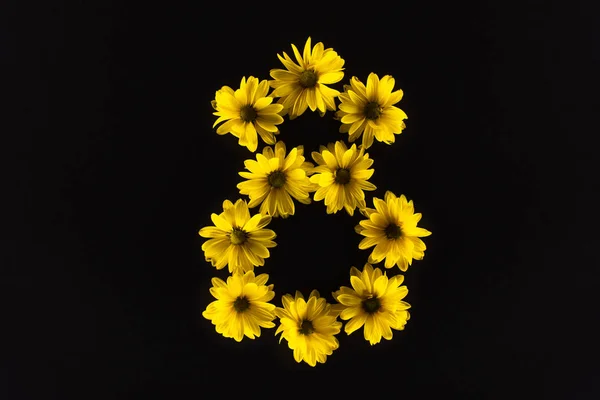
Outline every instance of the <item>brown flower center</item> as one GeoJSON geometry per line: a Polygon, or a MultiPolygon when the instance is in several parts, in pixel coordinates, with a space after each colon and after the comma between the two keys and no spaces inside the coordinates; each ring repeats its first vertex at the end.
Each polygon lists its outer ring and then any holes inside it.
{"type": "Polygon", "coordinates": [[[257,112],[256,111],[252,106],[253,105],[249,105],[242,107],[240,111],[240,118],[245,122],[251,122],[255,120],[257,116],[257,112]]]}
{"type": "Polygon", "coordinates": [[[230,234],[230,242],[235,245],[239,245],[244,243],[247,239],[247,237],[246,232],[245,232],[241,229],[237,228],[233,228],[232,232],[230,234]]]}
{"type": "Polygon", "coordinates": [[[283,187],[286,181],[286,176],[284,175],[286,174],[281,171],[274,171],[268,175],[268,184],[275,188],[279,188],[283,187]]]}
{"type": "Polygon", "coordinates": [[[238,296],[235,300],[233,304],[233,309],[239,313],[246,311],[249,308],[250,304],[247,298],[245,297],[240,297],[238,296]]]}
{"type": "Polygon", "coordinates": [[[389,224],[385,229],[385,234],[388,239],[397,239],[402,235],[402,231],[400,227],[398,225],[394,224],[389,224]]]}
{"type": "Polygon", "coordinates": [[[314,332],[314,328],[312,322],[308,320],[303,320],[301,324],[301,326],[299,330],[299,333],[303,335],[309,335],[313,333],[314,332]]]}
{"type": "Polygon", "coordinates": [[[382,108],[380,107],[379,103],[375,102],[370,102],[365,106],[364,110],[364,114],[367,119],[371,120],[375,120],[379,118],[381,116],[382,112],[382,108]]]}
{"type": "Polygon", "coordinates": [[[373,297],[362,301],[362,306],[364,310],[364,311],[368,313],[368,314],[372,314],[376,312],[381,308],[381,304],[378,298],[373,297]]]}
{"type": "Polygon", "coordinates": [[[300,85],[304,88],[310,88],[315,86],[318,80],[317,74],[314,71],[306,70],[301,73],[299,80],[300,85]]]}
{"type": "Polygon", "coordinates": [[[335,171],[335,183],[342,184],[346,184],[350,182],[350,173],[349,169],[341,168],[335,171]]]}

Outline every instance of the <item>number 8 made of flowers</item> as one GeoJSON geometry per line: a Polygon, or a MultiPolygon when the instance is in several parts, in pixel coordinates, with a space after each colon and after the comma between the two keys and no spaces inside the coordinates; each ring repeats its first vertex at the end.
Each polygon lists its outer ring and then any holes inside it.
{"type": "Polygon", "coordinates": [[[212,105],[216,118],[213,127],[218,135],[231,134],[253,154],[258,150],[259,138],[265,144],[261,151],[244,161],[245,170],[238,173],[243,180],[236,184],[240,194],[248,197],[222,201],[222,212],[210,214],[212,225],[201,228],[198,235],[206,239],[202,246],[206,261],[219,271],[227,267],[229,274],[226,279],[212,278],[210,292],[214,299],[201,314],[215,326],[216,332],[238,342],[259,337],[262,330],[277,327],[275,334],[286,340],[296,362],[304,362],[311,366],[322,363],[339,347],[338,335],[343,326],[347,335],[363,327],[364,339],[373,345],[392,338],[393,330],[402,331],[410,317],[410,304],[404,300],[408,293],[402,273],[388,276],[387,270],[396,267],[404,273],[414,260],[423,260],[426,245],[421,238],[432,233],[418,226],[421,216],[405,195],[386,191],[384,198],[373,197],[369,208],[365,194],[377,189],[369,180],[374,173],[373,160],[366,151],[377,141],[390,146],[405,128],[406,113],[395,105],[404,97],[401,89],[394,90],[395,80],[389,75],[369,74],[365,83],[353,76],[341,92],[329,86],[344,79],[344,60],[331,48],[325,48],[321,41],[313,46],[309,36],[301,53],[292,43],[293,58],[286,53],[277,56],[283,67],[270,70],[271,81],[250,76],[242,78],[238,89],[224,86],[217,90],[212,105]],[[270,249],[276,248],[276,233],[267,227],[273,218],[287,218],[296,214],[295,202],[306,204],[324,202],[326,213],[332,214],[343,210],[352,217],[356,209],[364,217],[354,229],[362,238],[358,248],[370,251],[367,261],[360,270],[352,265],[350,269],[349,284],[332,293],[335,303],[329,303],[316,289],[307,293],[282,294],[280,306],[271,303],[275,297],[274,284],[268,284],[269,274],[255,272],[270,256],[270,249]],[[297,118],[309,110],[323,117],[329,112],[340,122],[339,132],[348,138],[324,145],[310,154],[312,161],[308,161],[303,145],[290,148],[278,138],[283,120],[297,118]]]}

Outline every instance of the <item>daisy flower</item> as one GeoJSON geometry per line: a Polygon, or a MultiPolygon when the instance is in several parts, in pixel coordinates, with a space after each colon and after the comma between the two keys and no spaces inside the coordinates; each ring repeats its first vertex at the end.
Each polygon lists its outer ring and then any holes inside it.
{"type": "Polygon", "coordinates": [[[240,199],[234,204],[228,200],[223,201],[223,212],[219,214],[214,213],[210,215],[214,226],[204,227],[199,231],[199,235],[208,239],[202,246],[206,260],[219,270],[229,264],[229,272],[232,273],[237,271],[244,272],[253,270],[254,266],[264,266],[264,258],[268,258],[270,254],[268,249],[277,246],[273,240],[276,236],[275,232],[269,229],[262,229],[271,222],[271,217],[260,213],[250,217],[247,202],[240,199]]]}
{"type": "Polygon", "coordinates": [[[217,300],[210,303],[202,315],[216,326],[216,331],[225,337],[234,339],[239,343],[244,336],[253,339],[260,336],[261,328],[272,328],[276,325],[272,322],[275,318],[275,305],[268,302],[274,298],[273,284],[266,286],[268,275],[262,274],[255,276],[253,271],[249,271],[244,274],[236,273],[227,278],[227,283],[218,278],[213,278],[210,292],[217,300]]]}
{"type": "Polygon", "coordinates": [[[404,277],[400,274],[389,278],[378,268],[374,268],[369,264],[365,264],[362,272],[353,266],[350,271],[350,280],[352,288],[342,286],[339,291],[333,292],[333,296],[340,304],[333,307],[340,312],[340,318],[348,321],[345,326],[345,332],[349,335],[364,325],[364,337],[372,345],[379,343],[382,337],[387,340],[392,340],[392,329],[403,330],[407,320],[410,318],[408,310],[411,306],[402,300],[408,293],[406,286],[400,286],[403,282],[404,277]]]}
{"type": "Polygon", "coordinates": [[[315,201],[325,200],[328,214],[335,213],[343,208],[347,211],[349,215],[353,215],[355,208],[366,208],[364,190],[370,191],[375,190],[376,186],[367,181],[373,174],[374,170],[368,168],[374,163],[362,148],[358,149],[354,144],[349,150],[343,141],[337,141],[335,145],[331,144],[327,147],[321,145],[320,152],[312,152],[312,156],[318,166],[312,170],[313,174],[309,180],[318,187],[314,196],[315,201]]]}
{"type": "Polygon", "coordinates": [[[304,204],[310,204],[309,191],[313,188],[306,173],[313,168],[313,164],[306,162],[303,153],[303,146],[292,148],[286,156],[286,147],[283,141],[278,141],[273,148],[265,146],[262,154],[258,153],[255,160],[247,160],[243,163],[249,172],[243,171],[238,173],[247,181],[240,182],[237,186],[241,194],[250,196],[249,208],[255,207],[260,204],[260,214],[286,218],[295,213],[295,207],[292,197],[304,204]]]}
{"type": "Polygon", "coordinates": [[[392,105],[399,102],[404,94],[402,90],[392,91],[395,83],[395,79],[386,74],[380,81],[376,74],[372,73],[368,77],[366,87],[357,77],[352,77],[349,86],[345,84],[345,92],[339,95],[340,103],[336,117],[341,119],[340,133],[349,133],[349,141],[353,142],[363,134],[363,145],[366,150],[372,145],[374,136],[378,141],[388,144],[394,143],[395,139],[394,134],[400,134],[405,127],[403,120],[408,116],[400,109],[392,105]]]}
{"type": "Polygon", "coordinates": [[[295,298],[288,294],[282,297],[283,308],[276,308],[275,313],[280,320],[280,324],[275,334],[281,333],[280,341],[285,338],[290,349],[292,349],[295,361],[299,363],[303,360],[311,366],[315,366],[317,362],[325,364],[327,356],[340,346],[336,336],[340,331],[342,323],[336,320],[338,313],[334,311],[324,298],[320,298],[319,291],[313,290],[307,302],[300,292],[296,291],[295,298]]]}
{"type": "Polygon", "coordinates": [[[277,55],[286,69],[271,69],[270,74],[273,79],[269,83],[274,90],[272,96],[281,98],[277,102],[282,104],[286,113],[293,119],[303,114],[308,107],[312,111],[319,110],[322,117],[327,110],[335,111],[336,107],[334,99],[340,92],[325,85],[337,83],[344,78],[343,70],[344,60],[331,48],[325,49],[322,42],[317,43],[311,50],[311,38],[309,37],[305,44],[302,56],[293,43],[292,47],[297,63],[296,63],[283,51],[283,56],[277,55]]]}
{"type": "Polygon", "coordinates": [[[385,268],[391,268],[396,264],[402,271],[406,271],[413,259],[419,260],[423,259],[426,246],[420,238],[431,235],[430,231],[416,226],[422,217],[421,213],[414,213],[413,201],[408,201],[404,195],[398,197],[390,191],[386,191],[384,200],[373,198],[375,209],[366,209],[362,212],[368,219],[360,221],[355,230],[364,237],[359,244],[359,249],[365,249],[375,246],[369,258],[369,263],[378,263],[385,259],[385,268]]]}
{"type": "Polygon", "coordinates": [[[251,76],[247,80],[243,76],[239,89],[235,90],[227,86],[223,86],[216,94],[212,104],[216,111],[213,114],[219,117],[215,122],[213,127],[222,122],[225,122],[217,128],[217,134],[222,135],[230,133],[239,138],[239,144],[246,147],[252,152],[256,151],[258,145],[257,132],[265,142],[270,145],[275,143],[275,134],[279,133],[277,125],[283,123],[283,118],[278,114],[284,107],[280,104],[271,104],[274,98],[267,95],[269,88],[268,80],[260,80],[251,76]]]}

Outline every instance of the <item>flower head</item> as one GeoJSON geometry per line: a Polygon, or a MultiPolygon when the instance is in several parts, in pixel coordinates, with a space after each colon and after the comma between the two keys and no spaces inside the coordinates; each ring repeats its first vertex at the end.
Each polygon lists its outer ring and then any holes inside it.
{"type": "Polygon", "coordinates": [[[306,42],[302,56],[293,43],[292,47],[297,64],[283,51],[283,57],[278,54],[279,59],[286,69],[271,69],[270,74],[273,79],[269,83],[274,89],[273,96],[281,98],[277,101],[284,106],[284,112],[288,113],[291,119],[295,118],[303,114],[308,107],[312,111],[319,110],[322,117],[327,110],[335,111],[336,107],[334,98],[339,95],[338,91],[325,86],[339,82],[344,76],[343,70],[344,60],[331,48],[325,49],[322,42],[317,43],[311,50],[311,38],[309,37],[306,42]]]}
{"type": "Polygon", "coordinates": [[[400,286],[403,282],[404,277],[400,274],[389,278],[378,268],[374,268],[369,264],[365,264],[362,272],[354,267],[351,268],[350,277],[352,288],[343,286],[337,291],[333,293],[334,298],[341,304],[333,307],[340,312],[340,318],[348,321],[345,326],[345,332],[349,335],[364,325],[364,337],[372,345],[379,343],[382,337],[387,340],[392,340],[392,329],[403,330],[406,322],[410,317],[408,310],[411,306],[402,300],[408,293],[406,286],[400,286]]]}
{"type": "Polygon", "coordinates": [[[314,201],[324,200],[327,207],[327,213],[335,213],[343,208],[352,216],[355,208],[361,209],[366,207],[364,190],[372,191],[376,189],[375,185],[367,181],[373,174],[374,170],[368,168],[374,163],[362,148],[358,149],[354,144],[349,150],[344,142],[338,141],[335,145],[331,144],[327,147],[321,145],[320,152],[313,152],[312,157],[318,165],[313,171],[310,181],[317,186],[314,201]]]}
{"type": "Polygon", "coordinates": [[[342,323],[337,320],[338,313],[320,296],[318,291],[313,289],[307,302],[300,292],[296,291],[295,298],[288,294],[282,297],[283,308],[276,308],[275,313],[280,320],[280,324],[275,334],[281,333],[280,341],[285,338],[290,349],[292,349],[295,361],[299,363],[303,360],[311,366],[315,366],[317,362],[325,363],[327,356],[340,346],[335,336],[340,332],[342,323]]]}
{"type": "Polygon", "coordinates": [[[234,90],[226,85],[216,92],[215,100],[211,103],[217,112],[212,113],[219,117],[215,122],[213,127],[222,122],[227,121],[217,128],[217,134],[222,135],[230,133],[239,138],[239,144],[246,147],[252,152],[256,151],[258,145],[257,132],[267,144],[275,144],[275,134],[279,133],[277,125],[283,123],[283,118],[278,114],[284,107],[280,104],[272,104],[273,97],[267,96],[269,85],[267,80],[260,80],[251,76],[247,80],[243,76],[239,89],[234,90]]]}
{"type": "Polygon", "coordinates": [[[244,274],[236,273],[227,278],[227,283],[218,278],[213,278],[210,292],[217,300],[210,303],[202,315],[216,326],[216,331],[226,337],[235,339],[237,343],[241,341],[244,335],[252,339],[260,336],[261,332],[260,328],[271,328],[275,326],[273,322],[275,306],[268,302],[274,298],[273,284],[266,286],[268,275],[262,274],[255,276],[253,271],[249,271],[244,274]]]}
{"type": "Polygon", "coordinates": [[[254,207],[260,204],[260,213],[266,215],[285,218],[295,213],[295,207],[292,197],[304,204],[310,203],[309,192],[312,186],[306,173],[314,166],[305,160],[302,146],[292,148],[286,156],[286,146],[282,141],[278,141],[273,148],[265,146],[262,154],[258,153],[255,160],[247,160],[243,163],[249,172],[243,171],[238,174],[247,180],[240,182],[237,186],[241,193],[250,196],[249,207],[254,207]]]}
{"type": "Polygon", "coordinates": [[[375,246],[369,258],[369,263],[378,263],[385,259],[385,268],[391,268],[396,264],[402,271],[406,271],[413,259],[419,260],[423,259],[426,246],[420,238],[431,235],[430,231],[416,226],[422,217],[421,213],[414,213],[413,201],[408,201],[404,195],[398,197],[390,191],[386,191],[384,200],[377,198],[372,199],[376,209],[368,209],[362,210],[368,219],[360,221],[355,231],[366,237],[359,243],[359,249],[365,249],[375,246]]]}
{"type": "Polygon", "coordinates": [[[218,269],[222,269],[229,264],[229,271],[233,273],[237,271],[244,272],[253,270],[254,266],[264,266],[264,259],[270,256],[268,248],[276,247],[276,243],[272,240],[277,236],[273,230],[262,229],[270,223],[272,217],[258,213],[251,217],[245,200],[238,199],[235,204],[228,200],[223,201],[223,211],[221,214],[211,213],[211,219],[215,225],[204,227],[199,231],[199,235],[208,239],[202,246],[206,260],[218,269]]]}
{"type": "Polygon", "coordinates": [[[402,90],[392,91],[395,83],[395,79],[386,74],[380,81],[376,74],[372,73],[368,77],[366,87],[357,77],[352,77],[349,86],[345,84],[345,92],[339,95],[340,102],[339,111],[335,114],[341,121],[340,132],[349,134],[349,141],[353,142],[364,133],[362,144],[366,150],[372,145],[374,136],[378,141],[388,144],[394,143],[396,134],[400,134],[405,127],[403,120],[407,118],[406,113],[393,105],[400,101],[403,94],[402,90]]]}

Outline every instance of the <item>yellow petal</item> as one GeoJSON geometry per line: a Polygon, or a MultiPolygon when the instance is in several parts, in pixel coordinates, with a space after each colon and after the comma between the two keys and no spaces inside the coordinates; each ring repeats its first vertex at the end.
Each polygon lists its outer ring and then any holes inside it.
{"type": "Polygon", "coordinates": [[[216,227],[212,226],[211,226],[200,228],[199,235],[206,238],[216,238],[225,237],[228,233],[216,227]]]}
{"type": "Polygon", "coordinates": [[[345,327],[345,331],[348,335],[352,333],[358,329],[363,326],[367,318],[367,314],[363,312],[359,314],[346,323],[345,327]]]}
{"type": "Polygon", "coordinates": [[[305,44],[303,52],[303,58],[307,63],[311,61],[311,37],[308,37],[308,38],[305,44]]]}
{"type": "Polygon", "coordinates": [[[394,78],[389,75],[384,75],[379,82],[378,89],[377,98],[378,103],[385,107],[385,103],[386,104],[392,92],[395,82],[394,78]]]}
{"type": "Polygon", "coordinates": [[[350,168],[351,161],[355,153],[355,151],[351,149],[347,149],[344,153],[341,160],[341,167],[346,169],[350,168]]]}
{"type": "Polygon", "coordinates": [[[298,63],[303,70],[305,69],[305,63],[300,53],[297,48],[293,43],[292,45],[292,49],[298,63]]]}
{"type": "Polygon", "coordinates": [[[350,280],[352,286],[358,295],[359,296],[363,296],[365,292],[366,288],[363,282],[359,277],[355,276],[351,276],[350,280]]]}
{"type": "Polygon", "coordinates": [[[250,216],[247,204],[243,201],[242,200],[238,200],[235,205],[235,220],[238,228],[239,227],[243,227],[250,218],[250,216]]]}
{"type": "Polygon", "coordinates": [[[374,73],[370,73],[368,77],[367,82],[366,89],[367,99],[371,102],[377,101],[378,87],[379,80],[378,76],[374,73]]]}
{"type": "Polygon", "coordinates": [[[327,187],[333,184],[334,182],[334,178],[332,173],[330,172],[326,172],[316,175],[320,177],[320,178],[317,183],[322,187],[327,187]]]}
{"type": "Polygon", "coordinates": [[[233,229],[232,228],[231,224],[228,222],[222,217],[214,213],[211,214],[211,219],[215,226],[223,231],[229,232],[233,229]]]}
{"type": "Polygon", "coordinates": [[[302,72],[302,68],[301,68],[293,62],[289,56],[284,52],[283,53],[283,57],[278,54],[277,55],[277,56],[282,63],[288,70],[297,74],[299,74],[302,72]]]}
{"type": "Polygon", "coordinates": [[[343,71],[335,71],[333,72],[329,72],[319,76],[318,81],[322,84],[333,84],[338,82],[343,79],[344,73],[343,71]]]}
{"type": "Polygon", "coordinates": [[[307,98],[306,96],[308,107],[312,110],[310,111],[315,111],[317,107],[317,94],[315,89],[313,88],[314,89],[309,89],[305,92],[307,92],[307,98]]]}
{"type": "Polygon", "coordinates": [[[255,102],[253,106],[257,113],[258,112],[259,112],[265,108],[272,103],[273,99],[272,97],[263,97],[261,98],[260,98],[255,102]]]}
{"type": "Polygon", "coordinates": [[[307,313],[307,304],[303,298],[298,298],[296,301],[296,309],[300,320],[306,319],[307,313]]]}
{"type": "Polygon", "coordinates": [[[255,152],[257,148],[258,144],[258,139],[256,130],[253,123],[246,123],[245,130],[245,134],[247,142],[247,146],[250,151],[255,152]]]}
{"type": "Polygon", "coordinates": [[[373,294],[378,297],[382,297],[385,293],[387,289],[388,284],[388,280],[387,276],[383,275],[377,278],[374,282],[373,287],[373,294]]]}
{"type": "Polygon", "coordinates": [[[331,152],[327,151],[323,151],[322,154],[323,159],[325,162],[328,168],[332,170],[336,170],[338,168],[338,164],[336,159],[334,155],[331,152]]]}
{"type": "Polygon", "coordinates": [[[403,95],[403,91],[402,90],[399,90],[392,92],[388,98],[385,104],[382,105],[385,107],[389,107],[397,103],[402,99],[403,95]]]}
{"type": "Polygon", "coordinates": [[[360,314],[361,312],[361,306],[356,306],[358,307],[348,307],[343,309],[340,314],[340,318],[344,320],[348,320],[353,318],[360,314]]]}
{"type": "Polygon", "coordinates": [[[293,148],[284,160],[283,166],[283,170],[288,170],[295,162],[298,155],[297,149],[293,148]]]}
{"type": "Polygon", "coordinates": [[[360,297],[355,293],[353,294],[341,294],[337,297],[337,301],[345,306],[350,307],[360,306],[360,305],[362,301],[360,297]]]}

